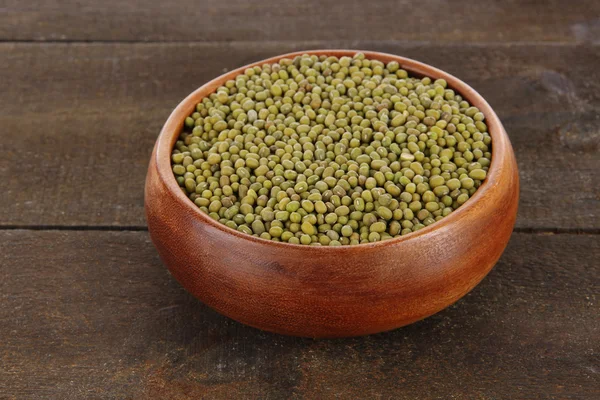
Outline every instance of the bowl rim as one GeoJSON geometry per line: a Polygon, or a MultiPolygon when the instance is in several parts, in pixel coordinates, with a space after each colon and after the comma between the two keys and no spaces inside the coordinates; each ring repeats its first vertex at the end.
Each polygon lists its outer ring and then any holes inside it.
{"type": "Polygon", "coordinates": [[[174,200],[190,212],[192,216],[216,229],[240,239],[262,245],[279,247],[286,250],[333,253],[351,250],[356,251],[372,249],[413,240],[433,232],[447,229],[462,217],[471,212],[484,197],[499,187],[502,168],[511,149],[510,141],[498,117],[486,100],[475,90],[463,81],[452,75],[431,65],[408,58],[388,53],[374,51],[350,49],[319,49],[293,52],[275,56],[248,64],[225,73],[207,82],[184,98],[173,110],[162,128],[156,143],[154,158],[159,180],[174,200]],[[185,118],[191,114],[200,100],[213,92],[219,86],[251,67],[274,63],[284,58],[292,58],[306,54],[319,56],[323,55],[340,57],[345,56],[351,57],[358,53],[364,54],[365,58],[379,60],[384,62],[395,61],[412,76],[427,76],[433,79],[445,79],[449,87],[484,113],[492,143],[492,158],[486,178],[483,183],[471,197],[455,211],[442,219],[415,232],[382,241],[352,245],[332,246],[315,246],[273,241],[240,232],[212,219],[209,215],[200,210],[188,197],[183,194],[173,174],[171,164],[171,152],[183,126],[185,118]]]}

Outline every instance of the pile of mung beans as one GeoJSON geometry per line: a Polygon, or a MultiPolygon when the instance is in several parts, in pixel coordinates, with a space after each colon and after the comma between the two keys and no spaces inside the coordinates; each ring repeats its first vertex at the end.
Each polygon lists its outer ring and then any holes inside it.
{"type": "Polygon", "coordinates": [[[264,239],[295,244],[333,246],[358,244],[382,241],[419,230],[450,214],[469,199],[485,179],[491,160],[491,139],[482,113],[449,88],[444,80],[412,77],[394,61],[384,63],[357,53],[351,57],[305,55],[247,69],[198,103],[194,112],[187,118],[172,153],[172,170],[184,194],[213,219],[235,230],[264,239]]]}

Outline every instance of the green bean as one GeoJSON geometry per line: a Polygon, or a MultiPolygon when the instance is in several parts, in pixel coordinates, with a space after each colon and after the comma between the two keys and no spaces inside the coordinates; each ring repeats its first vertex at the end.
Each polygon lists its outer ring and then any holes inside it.
{"type": "Polygon", "coordinates": [[[277,63],[253,67],[219,87],[198,103],[194,111],[184,120],[182,131],[172,150],[171,161],[174,178],[184,194],[203,212],[229,228],[264,239],[304,245],[338,246],[386,240],[421,229],[450,214],[468,200],[486,179],[491,163],[492,143],[484,113],[448,87],[445,80],[411,77],[395,60],[385,64],[358,53],[352,57],[314,57],[306,55],[277,63]]]}

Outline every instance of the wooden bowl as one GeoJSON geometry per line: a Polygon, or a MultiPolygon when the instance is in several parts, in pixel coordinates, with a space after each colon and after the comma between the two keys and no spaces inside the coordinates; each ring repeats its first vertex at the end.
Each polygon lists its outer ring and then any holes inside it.
{"type": "Polygon", "coordinates": [[[465,204],[444,219],[413,233],[387,241],[350,246],[330,247],[305,246],[269,241],[244,234],[218,223],[199,210],[181,191],[171,171],[170,155],[187,115],[192,113],[197,103],[226,81],[243,72],[245,68],[305,54],[352,56],[357,50],[317,50],[281,55],[231,71],[207,83],[192,93],[175,108],[165,124],[155,145],[149,166],[145,190],[145,208],[150,235],[163,261],[177,280],[192,294],[222,314],[248,325],[277,333],[309,337],[339,337],[363,335],[394,329],[427,317],[451,305],[476,286],[491,269],[505,249],[516,219],[519,188],[517,165],[509,139],[495,112],[477,92],[459,79],[433,67],[410,59],[384,53],[364,51],[365,57],[386,62],[394,60],[414,75],[445,79],[451,87],[485,114],[492,140],[492,162],[485,182],[465,204]]]}

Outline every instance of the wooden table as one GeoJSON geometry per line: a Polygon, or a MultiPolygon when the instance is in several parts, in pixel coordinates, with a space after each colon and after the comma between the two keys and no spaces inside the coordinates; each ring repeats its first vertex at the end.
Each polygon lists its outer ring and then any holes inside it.
{"type": "Polygon", "coordinates": [[[382,1],[177,1],[37,1],[3,0],[0,7],[0,399],[244,398],[527,399],[600,399],[600,67],[600,1],[460,2],[425,0],[418,3],[382,1]],[[471,293],[449,309],[412,326],[372,336],[341,340],[312,340],[279,336],[249,328],[215,313],[186,293],[164,268],[150,242],[143,214],[143,186],[149,154],[160,128],[174,106],[192,90],[226,70],[279,53],[303,49],[337,47],[378,50],[415,58],[451,72],[475,87],[497,111],[513,142],[521,173],[521,201],[516,229],[508,248],[491,274],[471,293]]]}

